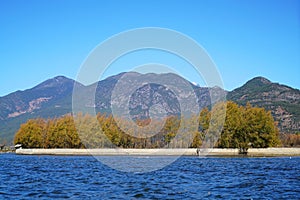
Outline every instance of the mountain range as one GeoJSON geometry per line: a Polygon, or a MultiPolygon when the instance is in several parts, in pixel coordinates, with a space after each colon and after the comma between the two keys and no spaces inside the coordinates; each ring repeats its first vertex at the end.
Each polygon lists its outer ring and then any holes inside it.
{"type": "MultiPolygon", "coordinates": [[[[140,81],[151,78],[158,80],[172,81],[179,80],[177,75],[169,73],[167,74],[141,74],[134,72],[122,73],[107,78],[91,85],[86,86],[76,81],[63,76],[59,76],[45,81],[33,88],[22,91],[17,91],[0,98],[0,143],[3,142],[11,143],[16,132],[19,128],[21,124],[32,118],[49,118],[58,117],[72,112],[72,97],[74,87],[79,88],[84,91],[81,96],[83,104],[87,109],[94,109],[98,112],[110,114],[112,106],[123,107],[118,104],[125,101],[126,92],[130,91],[130,87],[126,85],[122,88],[117,100],[112,101],[113,91],[116,85],[122,78],[125,74],[131,80],[137,80],[131,84],[136,84],[140,81]],[[92,91],[95,90],[95,95],[90,99],[83,94],[92,91]]],[[[240,87],[231,91],[226,91],[216,87],[211,88],[205,87],[200,87],[185,80],[190,85],[196,96],[197,103],[200,108],[210,107],[213,94],[214,95],[226,96],[227,100],[233,101],[241,105],[245,105],[248,101],[253,106],[263,107],[271,112],[278,125],[280,132],[285,133],[300,133],[300,90],[292,88],[288,86],[277,83],[273,83],[264,77],[257,77],[250,80],[240,87]]],[[[151,112],[162,113],[169,115],[177,115],[181,113],[181,106],[188,106],[179,104],[182,99],[191,99],[191,92],[183,89],[176,95],[170,90],[162,85],[149,83],[138,88],[129,99],[129,110],[132,120],[150,118],[151,112]],[[151,109],[154,105],[159,105],[155,110],[151,109]]]]}

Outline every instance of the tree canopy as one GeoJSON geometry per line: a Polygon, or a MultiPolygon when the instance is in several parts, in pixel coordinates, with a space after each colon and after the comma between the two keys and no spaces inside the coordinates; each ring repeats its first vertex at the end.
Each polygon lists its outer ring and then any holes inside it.
{"type": "MultiPolygon", "coordinates": [[[[239,148],[241,152],[247,152],[247,148],[262,148],[278,146],[280,143],[279,136],[279,132],[270,111],[266,111],[264,108],[252,107],[249,103],[245,106],[240,106],[235,103],[229,100],[226,104],[226,115],[225,120],[221,134],[217,143],[216,142],[216,147],[223,148],[239,148]]],[[[213,111],[213,109],[209,112],[206,108],[200,114],[200,129],[203,135],[206,135],[209,128],[209,124],[210,120],[208,119],[213,111]]]]}
{"type": "MultiPolygon", "coordinates": [[[[249,148],[258,148],[273,147],[280,144],[277,127],[270,112],[262,108],[252,107],[249,103],[245,106],[240,106],[231,101],[224,103],[220,103],[216,105],[210,110],[207,108],[202,109],[199,116],[191,116],[188,118],[177,116],[168,116],[164,121],[163,126],[159,132],[146,126],[150,121],[140,121],[136,124],[143,126],[144,133],[133,128],[127,120],[100,113],[95,117],[88,115],[79,114],[75,116],[70,115],[66,115],[59,118],[49,119],[32,119],[21,125],[14,139],[14,144],[22,144],[22,148],[96,148],[111,147],[134,148],[160,148],[169,147],[173,148],[200,147],[207,141],[211,141],[216,147],[223,148],[239,148],[241,152],[245,152],[249,148]],[[218,123],[224,119],[219,112],[226,108],[225,123],[218,123]],[[180,127],[181,135],[174,140],[178,133],[180,127]],[[119,124],[123,124],[126,130],[120,128],[119,124]],[[213,114],[218,117],[212,119],[213,114]],[[221,131],[220,135],[216,134],[221,131]]],[[[156,127],[160,127],[161,121],[152,119],[151,123],[156,127]]]]}

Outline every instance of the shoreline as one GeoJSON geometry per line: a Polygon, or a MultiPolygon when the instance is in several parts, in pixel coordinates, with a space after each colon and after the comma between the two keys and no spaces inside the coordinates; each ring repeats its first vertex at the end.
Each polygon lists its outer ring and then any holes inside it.
{"type": "MultiPolygon", "coordinates": [[[[23,149],[21,148],[16,150],[16,154],[21,155],[55,155],[70,156],[68,155],[77,156],[182,156],[197,156],[197,148],[169,149],[130,149],[114,148],[92,149],[23,149]]],[[[238,149],[228,149],[210,148],[206,149],[200,148],[199,151],[199,156],[216,156],[225,157],[229,156],[254,157],[283,157],[300,156],[300,148],[253,148],[249,149],[247,155],[240,155],[238,149]]]]}

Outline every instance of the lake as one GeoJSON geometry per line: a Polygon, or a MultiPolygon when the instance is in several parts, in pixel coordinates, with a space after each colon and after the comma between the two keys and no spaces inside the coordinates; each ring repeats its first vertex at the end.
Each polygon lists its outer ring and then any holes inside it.
{"type": "MultiPolygon", "coordinates": [[[[0,154],[0,161],[1,165],[0,170],[0,199],[50,199],[57,198],[86,199],[300,199],[300,157],[256,158],[239,157],[233,158],[215,158],[181,157],[171,164],[162,169],[146,173],[127,173],[115,170],[103,164],[91,156],[25,156],[13,154],[0,154]]],[[[106,159],[116,159],[113,157],[106,157],[106,159]]]]}

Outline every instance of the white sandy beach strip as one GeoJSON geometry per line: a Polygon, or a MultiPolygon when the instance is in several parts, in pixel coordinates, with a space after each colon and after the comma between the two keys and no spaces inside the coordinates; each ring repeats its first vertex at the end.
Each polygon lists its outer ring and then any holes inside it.
{"type": "MultiPolygon", "coordinates": [[[[17,149],[16,152],[17,154],[28,155],[85,155],[108,156],[123,156],[129,155],[146,156],[178,156],[182,155],[197,156],[197,148],[181,149],[136,149],[108,148],[105,149],[17,149]]],[[[300,156],[300,148],[262,148],[260,149],[254,148],[248,150],[248,156],[300,156]]],[[[226,149],[210,148],[208,149],[200,149],[199,154],[201,156],[235,156],[239,155],[238,153],[238,149],[226,149]]]]}

